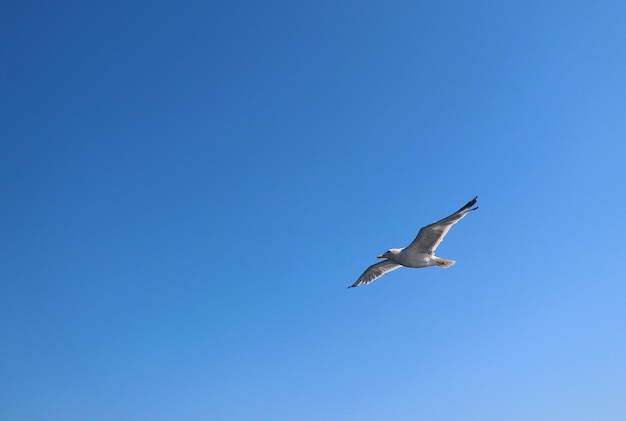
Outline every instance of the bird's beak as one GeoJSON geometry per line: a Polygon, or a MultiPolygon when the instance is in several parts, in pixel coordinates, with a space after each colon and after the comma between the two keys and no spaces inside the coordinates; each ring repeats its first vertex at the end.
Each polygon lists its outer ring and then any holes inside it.
{"type": "Polygon", "coordinates": [[[382,255],[378,255],[377,257],[378,259],[382,259],[385,257],[382,255]]]}

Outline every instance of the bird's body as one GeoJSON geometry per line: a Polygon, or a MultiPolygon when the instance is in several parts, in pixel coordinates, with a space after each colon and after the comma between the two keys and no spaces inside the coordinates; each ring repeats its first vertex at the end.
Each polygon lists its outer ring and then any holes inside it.
{"type": "MultiPolygon", "coordinates": [[[[437,265],[441,266],[451,261],[439,258],[433,255],[426,253],[409,253],[406,249],[402,249],[395,261],[403,266],[413,268],[420,268],[437,265]]],[[[449,263],[450,265],[454,263],[449,263]]]]}
{"type": "Polygon", "coordinates": [[[430,266],[438,266],[443,268],[447,268],[455,264],[455,261],[441,258],[434,255],[436,249],[452,226],[477,207],[471,208],[477,202],[477,196],[463,207],[451,215],[439,221],[424,227],[420,230],[417,236],[411,244],[404,248],[394,248],[377,257],[387,259],[369,267],[351,287],[356,287],[362,284],[368,284],[390,271],[391,271],[403,266],[411,268],[422,268],[430,266]]]}

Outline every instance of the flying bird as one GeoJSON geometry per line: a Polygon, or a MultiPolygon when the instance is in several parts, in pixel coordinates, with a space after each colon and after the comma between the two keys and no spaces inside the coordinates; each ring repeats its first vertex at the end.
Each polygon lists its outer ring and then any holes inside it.
{"type": "Polygon", "coordinates": [[[386,259],[367,268],[354,284],[348,287],[349,288],[371,283],[385,274],[402,266],[413,268],[421,268],[431,266],[438,266],[442,268],[447,268],[455,264],[455,261],[441,258],[434,255],[434,252],[450,229],[455,224],[463,218],[470,212],[479,208],[477,207],[471,207],[477,202],[477,195],[463,207],[451,215],[427,226],[422,227],[414,240],[408,247],[402,248],[393,248],[376,257],[386,259]]]}

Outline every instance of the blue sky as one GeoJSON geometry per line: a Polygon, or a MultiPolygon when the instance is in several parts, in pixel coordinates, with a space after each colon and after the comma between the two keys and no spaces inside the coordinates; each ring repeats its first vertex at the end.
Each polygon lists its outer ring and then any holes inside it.
{"type": "Polygon", "coordinates": [[[238,1],[188,2],[8,2],[0,16],[0,139],[0,192],[2,199],[0,250],[0,418],[15,420],[347,420],[555,420],[623,420],[626,416],[626,285],[623,274],[626,142],[626,3],[616,1],[432,2],[337,2],[238,1]],[[458,209],[476,194],[480,208],[454,227],[436,254],[458,261],[452,269],[400,269],[365,287],[346,289],[386,248],[407,246],[421,227],[458,209]]]}

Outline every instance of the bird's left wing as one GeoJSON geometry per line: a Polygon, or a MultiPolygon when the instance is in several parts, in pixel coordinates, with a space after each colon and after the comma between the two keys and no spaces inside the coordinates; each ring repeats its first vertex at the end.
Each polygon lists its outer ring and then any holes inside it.
{"type": "Polygon", "coordinates": [[[356,287],[363,284],[368,284],[372,282],[382,276],[386,273],[401,267],[401,265],[392,261],[387,259],[381,262],[374,264],[367,268],[364,272],[353,285],[349,286],[348,288],[356,287]]]}
{"type": "Polygon", "coordinates": [[[477,202],[477,195],[469,202],[455,213],[434,223],[421,228],[418,234],[412,243],[406,248],[415,252],[433,254],[435,250],[443,240],[443,239],[453,225],[463,218],[470,212],[478,208],[478,207],[471,208],[477,202]]]}

